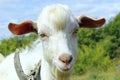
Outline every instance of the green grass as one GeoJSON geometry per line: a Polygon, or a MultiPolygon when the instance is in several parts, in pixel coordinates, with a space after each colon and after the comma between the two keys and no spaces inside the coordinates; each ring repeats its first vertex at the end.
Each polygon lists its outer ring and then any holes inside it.
{"type": "Polygon", "coordinates": [[[89,72],[83,75],[73,75],[71,78],[71,80],[120,80],[120,73],[111,72],[107,73],[99,73],[93,72],[89,72]]]}

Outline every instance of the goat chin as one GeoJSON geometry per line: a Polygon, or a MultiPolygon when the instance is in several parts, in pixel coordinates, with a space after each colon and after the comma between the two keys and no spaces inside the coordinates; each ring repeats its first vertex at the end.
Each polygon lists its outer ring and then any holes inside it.
{"type": "Polygon", "coordinates": [[[70,75],[72,71],[73,70],[64,71],[59,69],[55,66],[52,66],[52,70],[51,71],[53,76],[56,76],[54,77],[60,80],[69,80],[70,79],[70,75]]]}

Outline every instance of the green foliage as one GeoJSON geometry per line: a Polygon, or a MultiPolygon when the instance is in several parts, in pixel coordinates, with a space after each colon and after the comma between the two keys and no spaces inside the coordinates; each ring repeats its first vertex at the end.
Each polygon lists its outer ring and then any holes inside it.
{"type": "Polygon", "coordinates": [[[108,35],[112,36],[116,36],[117,39],[120,38],[120,12],[118,15],[105,26],[105,28],[103,28],[103,30],[104,36],[108,35]]]}
{"type": "Polygon", "coordinates": [[[97,44],[93,46],[95,47],[91,46],[82,45],[82,48],[78,48],[79,54],[78,58],[76,62],[75,68],[75,72],[79,73],[77,74],[82,74],[87,71],[91,69],[97,70],[101,71],[99,70],[103,71],[101,70],[105,71],[109,70],[109,68],[112,64],[111,65],[111,61],[107,52],[106,51],[105,47],[106,49],[106,47],[109,43],[109,41],[105,41],[107,40],[103,41],[98,43],[95,43],[97,44]]]}
{"type": "Polygon", "coordinates": [[[116,73],[103,73],[105,72],[102,73],[90,72],[84,75],[72,75],[71,80],[120,80],[120,76],[115,74],[116,73]]]}
{"type": "MultiPolygon", "coordinates": [[[[102,33],[101,36],[102,34],[105,40],[107,36],[111,36],[111,39],[110,40],[112,44],[111,45],[110,47],[109,45],[109,51],[108,49],[109,53],[109,54],[111,58],[115,58],[118,54],[117,55],[115,51],[119,49],[118,47],[120,47],[120,12],[117,16],[106,25],[105,26],[105,27],[101,29],[102,33]]],[[[120,52],[119,53],[120,55],[120,52]]]]}
{"type": "Polygon", "coordinates": [[[37,37],[35,34],[32,34],[28,36],[21,36],[22,40],[18,39],[20,38],[16,36],[16,37],[11,38],[7,40],[5,39],[1,41],[0,48],[0,53],[1,53],[5,56],[6,56],[11,53],[15,51],[17,47],[18,48],[21,48],[19,47],[25,48],[25,46],[33,42],[37,37]]]}

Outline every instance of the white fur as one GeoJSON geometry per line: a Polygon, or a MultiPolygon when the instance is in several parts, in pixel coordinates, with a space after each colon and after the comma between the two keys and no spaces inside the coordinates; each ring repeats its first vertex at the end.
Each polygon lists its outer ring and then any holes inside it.
{"type": "MultiPolygon", "coordinates": [[[[75,29],[78,29],[78,24],[75,17],[73,15],[69,8],[67,6],[58,4],[59,5],[46,6],[48,7],[44,8],[39,17],[38,22],[37,20],[38,35],[40,35],[42,33],[48,34],[46,35],[50,37],[45,38],[47,39],[42,39],[42,43],[39,39],[34,43],[32,44],[32,48],[28,48],[24,50],[21,51],[20,56],[21,60],[21,64],[25,73],[27,74],[33,69],[40,59],[41,59],[41,72],[40,77],[41,75],[41,80],[69,80],[71,71],[72,71],[75,59],[77,55],[77,39],[75,35],[73,33],[75,29]],[[70,55],[72,55],[73,59],[72,60],[68,65],[66,68],[63,63],[59,60],[59,58],[63,53],[70,55]],[[65,71],[63,70],[67,68],[70,70],[66,71],[65,71]]],[[[13,53],[7,57],[0,65],[0,80],[19,80],[16,74],[14,67],[14,60],[13,62],[14,53],[13,53]]]]}

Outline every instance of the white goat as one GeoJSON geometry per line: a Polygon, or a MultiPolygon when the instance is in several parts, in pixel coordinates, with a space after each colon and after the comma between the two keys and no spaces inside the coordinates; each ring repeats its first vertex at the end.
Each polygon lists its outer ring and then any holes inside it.
{"type": "MultiPolygon", "coordinates": [[[[41,80],[68,80],[70,79],[70,75],[73,68],[74,62],[77,56],[77,32],[79,28],[96,28],[103,25],[105,23],[105,19],[104,18],[97,20],[90,18],[86,16],[82,16],[78,18],[75,18],[72,13],[70,9],[66,6],[65,5],[55,4],[57,5],[53,5],[45,7],[42,11],[37,22],[37,23],[30,21],[26,21],[20,24],[16,24],[12,23],[9,24],[9,29],[13,34],[18,35],[27,34],[25,33],[33,32],[37,33],[40,37],[34,44],[32,49],[30,48],[28,48],[24,50],[22,50],[20,54],[21,64],[25,73],[25,74],[29,74],[31,70],[33,70],[40,59],[41,61],[41,73],[40,71],[41,80]]],[[[0,64],[0,80],[19,80],[16,73],[14,66],[14,60],[13,62],[14,53],[10,55],[0,64]]]]}
{"type": "Polygon", "coordinates": [[[3,57],[2,53],[0,53],[0,64],[4,59],[4,55],[3,57]]]}

